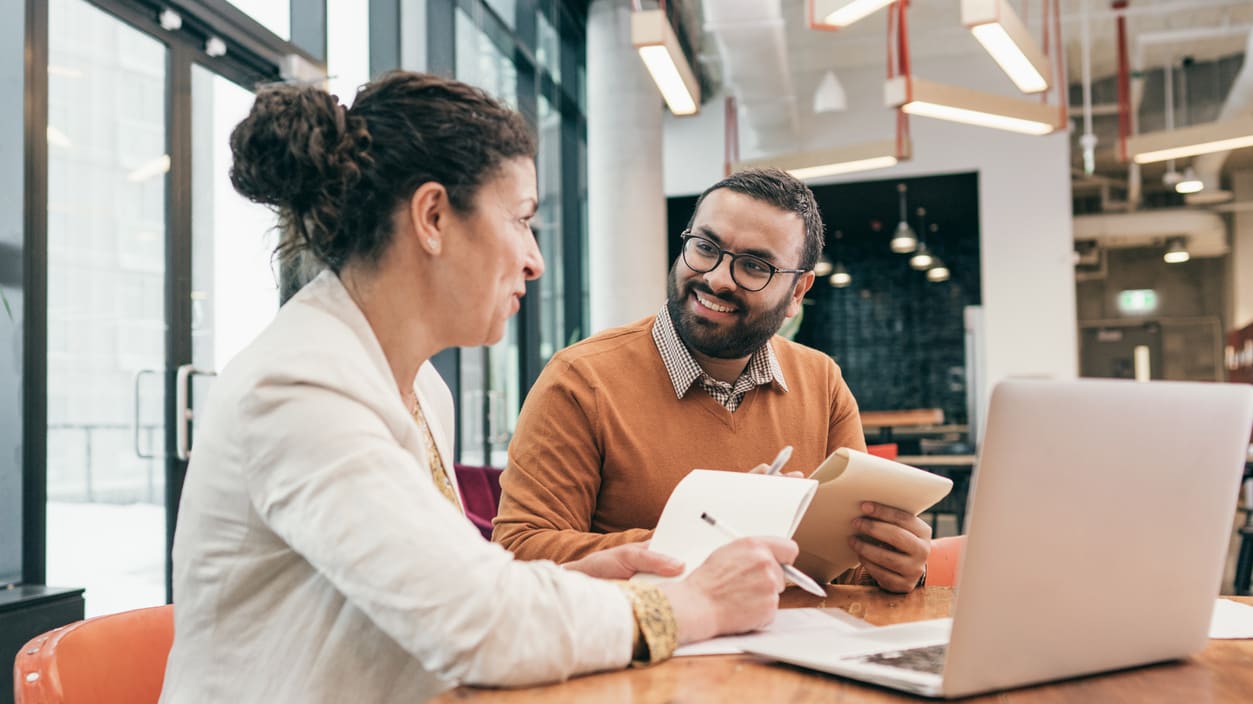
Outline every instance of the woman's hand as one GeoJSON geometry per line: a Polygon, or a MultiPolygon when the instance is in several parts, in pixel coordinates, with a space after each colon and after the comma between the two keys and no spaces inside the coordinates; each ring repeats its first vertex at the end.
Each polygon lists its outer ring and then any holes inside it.
{"type": "Polygon", "coordinates": [[[649,573],[667,577],[681,575],[685,567],[682,562],[668,556],[649,550],[647,541],[618,546],[598,551],[578,560],[566,563],[562,566],[567,569],[582,572],[590,576],[605,579],[627,579],[638,573],[649,573]]]}
{"type": "Polygon", "coordinates": [[[786,586],[780,563],[790,564],[798,554],[797,545],[791,540],[767,537],[738,539],[714,551],[707,560],[683,580],[659,585],[670,601],[678,624],[678,642],[682,644],[706,639],[718,635],[746,632],[765,626],[773,620],[778,606],[778,595],[786,586]]]}

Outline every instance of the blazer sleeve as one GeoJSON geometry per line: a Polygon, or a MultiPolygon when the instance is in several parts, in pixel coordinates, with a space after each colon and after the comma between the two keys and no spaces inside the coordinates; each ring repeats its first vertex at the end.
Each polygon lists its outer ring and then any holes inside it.
{"type": "MultiPolygon", "coordinates": [[[[559,680],[579,673],[626,666],[631,656],[634,622],[629,603],[615,585],[561,569],[551,563],[524,563],[480,537],[476,529],[438,492],[423,461],[399,445],[383,414],[353,387],[351,374],[304,375],[276,371],[261,379],[241,403],[239,421],[245,482],[250,502],[268,527],[326,578],[351,603],[431,671],[461,683],[512,686],[559,680]]],[[[302,359],[285,366],[309,369],[310,360],[302,359]]]]}
{"type": "Polygon", "coordinates": [[[575,560],[599,550],[649,539],[653,531],[641,528],[606,534],[592,532],[591,523],[600,490],[603,452],[598,425],[596,388],[581,377],[572,366],[558,359],[549,363],[527,396],[509,450],[509,462],[501,476],[502,495],[492,538],[522,559],[547,559],[562,563],[575,560]]]}

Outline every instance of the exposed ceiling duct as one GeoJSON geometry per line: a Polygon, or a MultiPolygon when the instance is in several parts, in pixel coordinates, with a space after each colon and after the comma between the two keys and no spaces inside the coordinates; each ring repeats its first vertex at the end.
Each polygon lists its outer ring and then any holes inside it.
{"type": "MultiPolygon", "coordinates": [[[[1253,111],[1253,30],[1247,36],[1244,64],[1234,80],[1225,102],[1217,117],[1218,121],[1231,119],[1253,111]]],[[[1209,203],[1225,201],[1231,199],[1231,193],[1221,190],[1220,176],[1222,168],[1231,151],[1224,151],[1202,155],[1193,159],[1193,167],[1204,186],[1204,191],[1186,197],[1187,203],[1209,203]]]]}
{"type": "Polygon", "coordinates": [[[723,83],[736,98],[740,110],[739,121],[741,134],[749,138],[754,148],[764,151],[788,146],[797,129],[797,102],[788,61],[787,41],[780,0],[707,0],[703,5],[706,31],[712,36],[719,54],[723,83]]]}
{"type": "Polygon", "coordinates": [[[1124,248],[1150,246],[1164,243],[1168,237],[1185,237],[1192,257],[1216,257],[1228,254],[1225,223],[1220,216],[1210,212],[1187,209],[1162,209],[1121,214],[1084,215],[1074,217],[1073,236],[1076,241],[1092,240],[1107,248],[1124,248]]]}

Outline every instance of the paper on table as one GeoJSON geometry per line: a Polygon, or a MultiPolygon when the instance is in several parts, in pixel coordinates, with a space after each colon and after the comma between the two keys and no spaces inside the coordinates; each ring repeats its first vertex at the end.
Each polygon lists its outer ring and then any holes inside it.
{"type": "Polygon", "coordinates": [[[674,653],[674,657],[706,655],[735,654],[745,652],[745,648],[754,642],[766,637],[793,636],[804,634],[824,635],[838,637],[875,628],[874,626],[837,608],[790,608],[779,610],[774,621],[766,628],[751,633],[719,637],[679,647],[674,653]]]}
{"type": "Polygon", "coordinates": [[[918,514],[947,495],[952,487],[952,480],[910,466],[847,448],[841,448],[830,455],[809,477],[821,483],[810,506],[794,536],[801,552],[796,561],[797,567],[821,583],[828,582],[858,563],[859,559],[848,544],[848,537],[853,534],[851,521],[861,513],[860,504],[866,500],[918,514]]]}
{"type": "Polygon", "coordinates": [[[1253,639],[1253,606],[1225,599],[1220,597],[1216,603],[1211,622],[1209,637],[1213,639],[1253,639]]]}
{"type": "Polygon", "coordinates": [[[650,549],[682,560],[685,564],[684,574],[670,579],[641,573],[631,579],[655,583],[681,578],[700,565],[714,550],[730,541],[722,532],[700,519],[705,511],[744,536],[770,536],[790,538],[796,529],[817,488],[817,482],[778,476],[698,469],[691,472],[677,485],[667,502],[649,545],[650,549]]]}

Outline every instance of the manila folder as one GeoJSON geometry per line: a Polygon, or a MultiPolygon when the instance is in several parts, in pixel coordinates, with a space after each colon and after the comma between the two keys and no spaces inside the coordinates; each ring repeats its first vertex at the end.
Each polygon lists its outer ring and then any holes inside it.
{"type": "Polygon", "coordinates": [[[819,481],[818,489],[794,535],[800,549],[795,565],[820,583],[827,583],[858,564],[859,558],[848,544],[848,538],[854,533],[851,523],[861,513],[860,503],[870,501],[898,508],[917,515],[947,495],[952,487],[951,479],[897,462],[847,448],[841,448],[829,456],[808,478],[819,481]]]}

